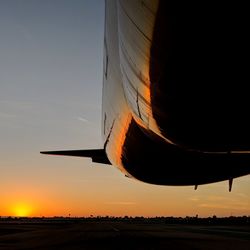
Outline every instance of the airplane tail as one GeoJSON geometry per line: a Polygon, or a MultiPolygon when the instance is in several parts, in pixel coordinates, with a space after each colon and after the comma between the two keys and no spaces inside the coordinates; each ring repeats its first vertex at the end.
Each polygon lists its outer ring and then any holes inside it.
{"type": "Polygon", "coordinates": [[[72,150],[54,151],[43,151],[39,152],[42,154],[55,155],[69,156],[82,157],[92,158],[92,162],[106,164],[111,165],[111,164],[108,158],[104,149],[89,149],[87,150],[72,150]]]}

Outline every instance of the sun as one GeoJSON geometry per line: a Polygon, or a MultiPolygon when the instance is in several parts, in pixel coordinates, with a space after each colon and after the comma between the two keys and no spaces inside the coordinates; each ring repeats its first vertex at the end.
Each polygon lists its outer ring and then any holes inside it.
{"type": "Polygon", "coordinates": [[[32,211],[32,207],[28,204],[24,203],[18,203],[14,205],[13,204],[12,212],[13,210],[13,215],[19,217],[26,217],[30,216],[32,211]]]}

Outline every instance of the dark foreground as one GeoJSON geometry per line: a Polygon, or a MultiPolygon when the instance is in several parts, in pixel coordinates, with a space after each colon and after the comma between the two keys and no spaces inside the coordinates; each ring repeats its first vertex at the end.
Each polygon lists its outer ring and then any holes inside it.
{"type": "Polygon", "coordinates": [[[72,250],[77,249],[144,249],[200,249],[204,250],[209,249],[225,249],[250,250],[250,226],[237,226],[181,225],[149,222],[119,221],[88,221],[78,223],[58,223],[54,222],[48,223],[23,223],[17,222],[7,223],[0,223],[0,249],[37,249],[35,250],[44,249],[48,250],[53,249],[68,249],[72,250]]]}

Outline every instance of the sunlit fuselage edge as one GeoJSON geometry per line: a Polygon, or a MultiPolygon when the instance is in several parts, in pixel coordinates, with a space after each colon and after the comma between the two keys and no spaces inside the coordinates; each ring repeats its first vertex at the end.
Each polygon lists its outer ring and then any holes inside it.
{"type": "MultiPolygon", "coordinates": [[[[164,185],[196,185],[226,180],[245,175],[250,173],[250,157],[248,153],[243,153],[249,148],[249,135],[243,136],[246,127],[245,123],[241,132],[237,134],[226,126],[229,115],[228,110],[223,111],[225,101],[230,106],[229,97],[225,95],[224,100],[221,94],[226,84],[222,83],[215,93],[207,86],[215,87],[217,83],[211,82],[212,77],[203,78],[205,73],[197,65],[197,71],[190,72],[195,60],[199,57],[198,65],[203,63],[205,68],[212,63],[208,58],[202,58],[200,50],[193,53],[195,59],[186,60],[190,52],[176,53],[180,61],[184,53],[183,63],[191,63],[186,65],[185,69],[175,61],[172,66],[168,59],[173,59],[176,49],[174,44],[176,37],[167,36],[168,28],[170,36],[176,33],[170,27],[173,20],[169,19],[170,26],[164,28],[161,22],[167,22],[164,18],[167,14],[163,1],[117,1],[107,0],[106,5],[103,86],[103,102],[102,127],[106,153],[111,163],[127,175],[142,181],[149,183],[164,185]],[[213,103],[209,102],[207,95],[203,93],[202,84],[208,92],[213,103]],[[193,80],[188,79],[194,73],[193,80]],[[167,46],[166,50],[157,51],[167,46]],[[229,131],[232,139],[228,140],[229,131]],[[231,153],[241,151],[242,153],[231,153]]],[[[235,115],[242,121],[243,110],[235,115]]],[[[189,40],[184,47],[190,45],[192,50],[195,48],[189,40]]],[[[237,126],[236,132],[241,127],[237,126]]],[[[232,88],[229,92],[233,92],[232,88]]]]}

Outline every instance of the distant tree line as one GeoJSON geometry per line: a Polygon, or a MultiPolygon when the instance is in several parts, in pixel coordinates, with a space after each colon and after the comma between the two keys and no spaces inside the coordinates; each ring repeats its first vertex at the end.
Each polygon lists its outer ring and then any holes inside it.
{"type": "Polygon", "coordinates": [[[137,216],[133,217],[129,216],[118,217],[112,216],[94,216],[92,215],[88,217],[65,217],[61,216],[49,217],[13,217],[9,216],[9,217],[0,216],[0,223],[16,223],[14,222],[23,223],[72,223],[95,222],[111,222],[115,221],[117,222],[122,221],[120,222],[135,223],[153,223],[176,224],[197,225],[250,225],[250,216],[240,216],[218,217],[215,215],[211,217],[201,218],[197,215],[194,217],[187,216],[185,217],[162,217],[164,216],[156,217],[149,217],[137,216]]]}

